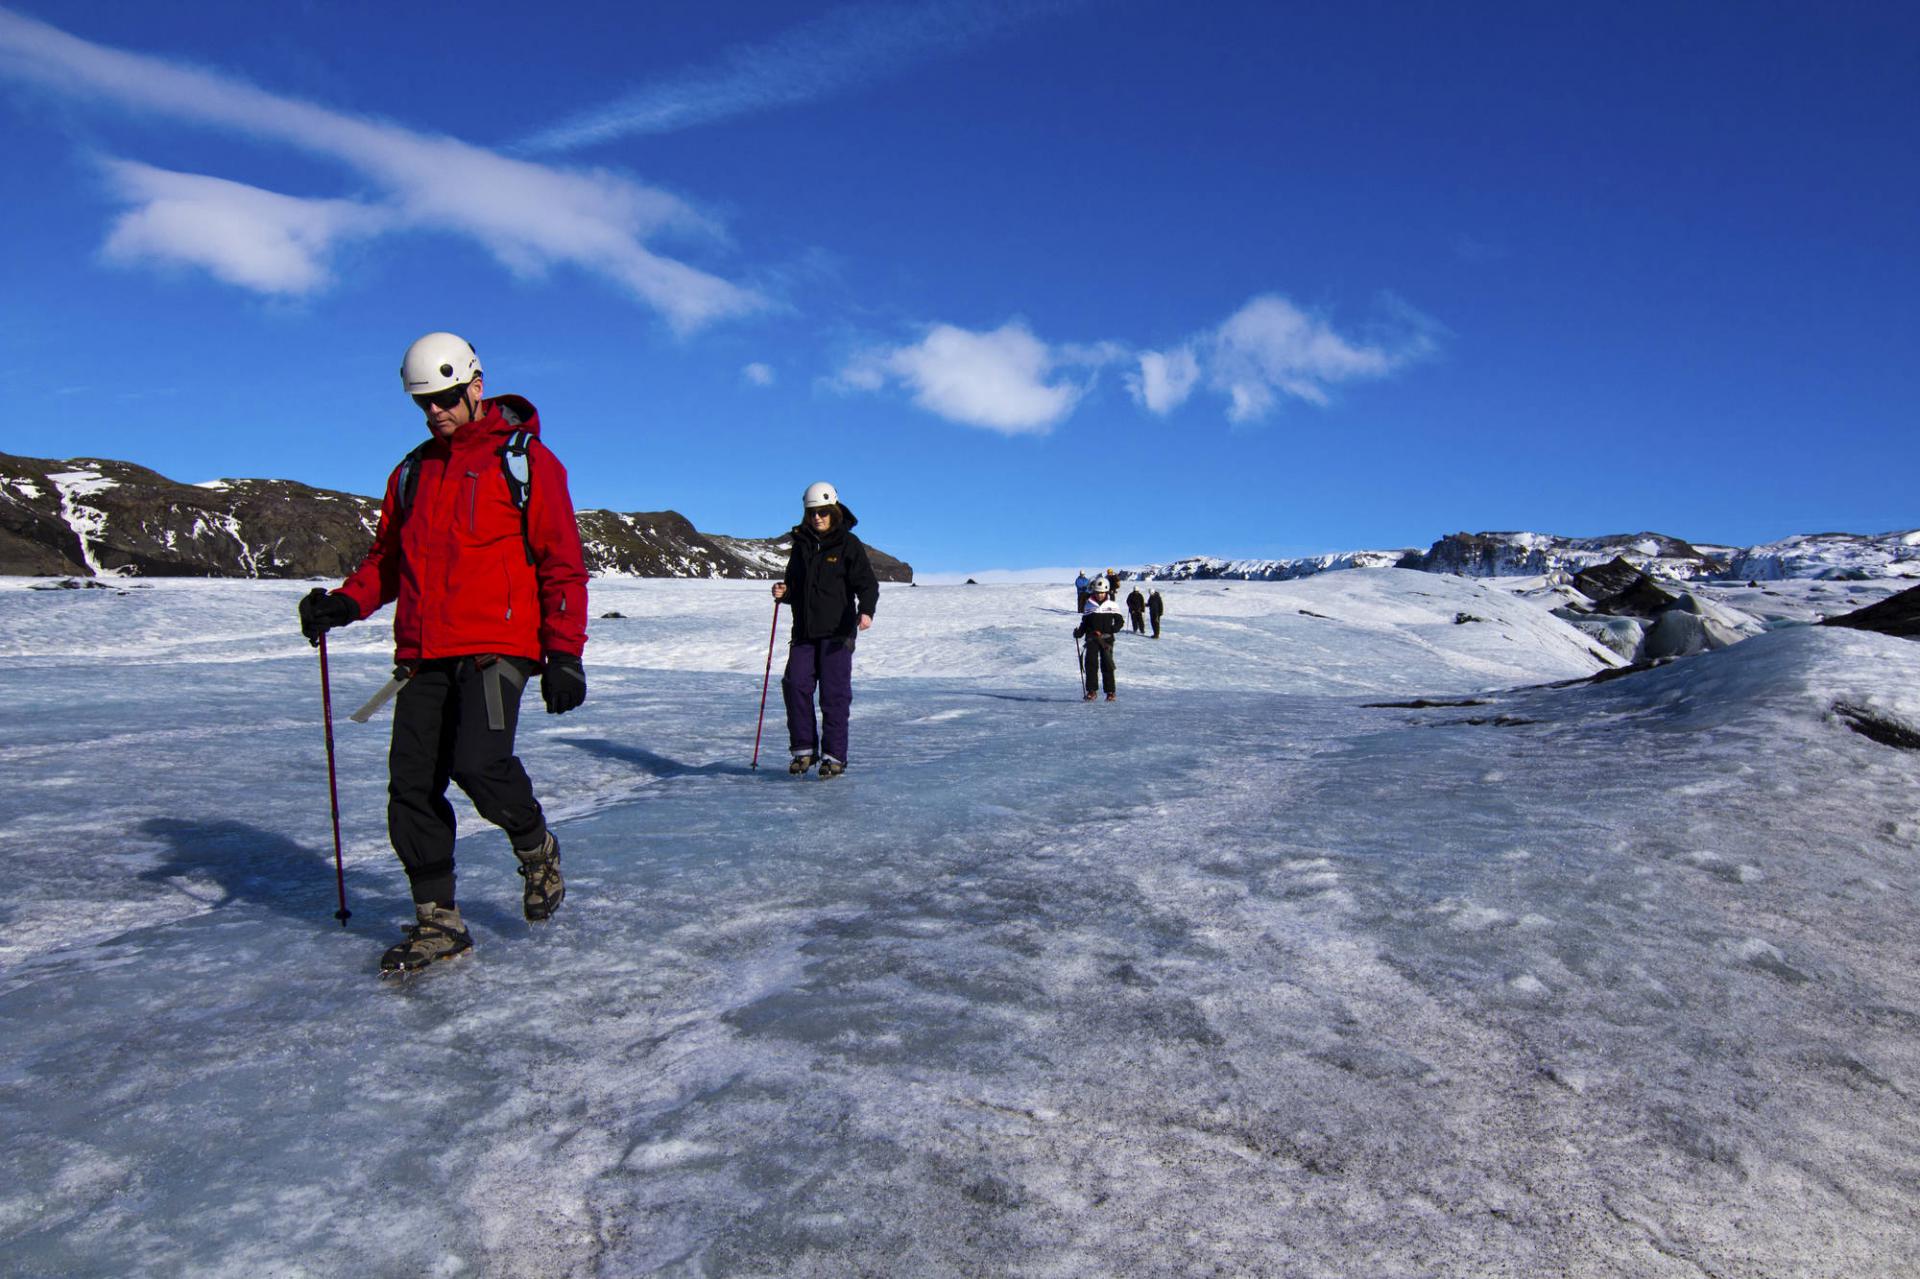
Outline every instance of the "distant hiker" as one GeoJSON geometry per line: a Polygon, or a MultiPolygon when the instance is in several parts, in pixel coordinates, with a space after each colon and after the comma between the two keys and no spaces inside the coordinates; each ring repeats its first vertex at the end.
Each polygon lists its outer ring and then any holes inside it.
{"type": "Polygon", "coordinates": [[[1117,601],[1118,597],[1118,587],[1122,578],[1116,569],[1107,568],[1103,576],[1107,584],[1108,593],[1117,601]]]}
{"type": "Polygon", "coordinates": [[[429,438],[407,455],[388,479],[375,540],[361,565],[336,592],[316,588],[300,602],[301,631],[316,645],[326,630],[359,620],[395,599],[396,706],[390,751],[389,834],[409,879],[418,919],[380,961],[383,974],[407,972],[462,954],[473,946],[455,900],[455,814],[445,795],[449,780],[459,785],[481,815],[508,833],[524,880],[523,913],[529,922],[548,919],[565,897],[559,848],[513,746],[522,687],[537,670],[547,712],[560,715],[581,705],[587,692],[581,657],[587,635],[587,577],[564,467],[542,442],[535,407],[519,396],[485,398],[481,365],[467,341],[439,331],[413,342],[402,361],[403,386],[424,414],[429,438]]]}
{"type": "Polygon", "coordinates": [[[1165,606],[1160,592],[1156,588],[1148,595],[1147,608],[1151,624],[1151,636],[1156,639],[1160,637],[1161,629],[1161,619],[1165,606]]]}
{"type": "Polygon", "coordinates": [[[1134,633],[1146,633],[1145,616],[1146,600],[1136,585],[1125,599],[1131,623],[1131,628],[1134,633]]]}
{"type": "Polygon", "coordinates": [[[857,633],[871,627],[877,605],[878,585],[865,545],[851,532],[857,521],[828,482],[810,484],[803,496],[803,521],[792,530],[792,548],[783,580],[771,587],[775,599],[789,603],[793,618],[790,648],[782,682],[790,739],[790,774],[803,774],[818,761],[820,778],[832,778],[843,772],[847,761],[852,667],[857,633]],[[818,684],[822,724],[816,732],[814,697],[818,684]]]}
{"type": "Polygon", "coordinates": [[[1107,702],[1116,700],[1116,686],[1114,656],[1115,637],[1125,623],[1118,605],[1111,599],[1105,578],[1096,577],[1092,583],[1088,603],[1083,607],[1080,625],[1074,633],[1076,637],[1085,637],[1087,645],[1084,662],[1085,700],[1093,701],[1103,680],[1107,702]]]}
{"type": "Polygon", "coordinates": [[[1089,593],[1090,579],[1085,570],[1081,570],[1075,580],[1076,593],[1076,614],[1083,611],[1089,593]]]}

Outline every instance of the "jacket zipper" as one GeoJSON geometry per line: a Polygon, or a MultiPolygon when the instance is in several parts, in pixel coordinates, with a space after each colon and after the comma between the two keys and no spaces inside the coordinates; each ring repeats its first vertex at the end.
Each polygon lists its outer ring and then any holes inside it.
{"type": "Polygon", "coordinates": [[[466,476],[469,482],[468,486],[469,494],[469,530],[477,535],[477,507],[478,473],[468,469],[466,476]]]}

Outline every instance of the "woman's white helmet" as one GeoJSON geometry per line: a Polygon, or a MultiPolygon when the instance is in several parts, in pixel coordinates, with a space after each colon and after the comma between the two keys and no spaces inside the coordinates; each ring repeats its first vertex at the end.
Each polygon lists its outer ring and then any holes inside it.
{"type": "Polygon", "coordinates": [[[1110,586],[1108,580],[1104,575],[1096,576],[1090,581],[1089,588],[1090,593],[1110,593],[1110,586]]]}
{"type": "Polygon", "coordinates": [[[405,390],[408,395],[434,394],[467,383],[482,373],[481,365],[471,344],[453,333],[434,332],[417,339],[408,349],[404,357],[401,371],[405,390]]]}
{"type": "Polygon", "coordinates": [[[838,495],[833,485],[827,482],[817,482],[808,486],[803,495],[803,505],[805,509],[811,510],[823,507],[835,507],[838,503],[838,495]]]}

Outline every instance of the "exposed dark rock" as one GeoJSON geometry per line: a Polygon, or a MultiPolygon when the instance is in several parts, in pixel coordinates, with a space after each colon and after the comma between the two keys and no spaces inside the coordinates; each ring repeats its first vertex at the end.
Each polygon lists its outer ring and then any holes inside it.
{"type": "Polygon", "coordinates": [[[1916,586],[1855,611],[1824,619],[1819,625],[1846,627],[1913,639],[1920,639],[1920,586],[1916,586]]]}
{"type": "Polygon", "coordinates": [[[1844,703],[1836,703],[1832,708],[1835,714],[1842,718],[1852,730],[1881,744],[1909,750],[1920,750],[1920,734],[1905,726],[1863,708],[1844,703]]]}
{"type": "Polygon", "coordinates": [[[600,615],[602,620],[619,619],[624,619],[626,615],[616,610],[604,613],[600,615]]]}
{"type": "Polygon", "coordinates": [[[1647,575],[1636,570],[1636,579],[1625,588],[1595,601],[1594,612],[1613,616],[1635,617],[1650,620],[1680,603],[1681,597],[1660,587],[1647,575]]]}
{"type": "Polygon", "coordinates": [[[1639,568],[1622,557],[1617,556],[1610,561],[1584,569],[1574,575],[1572,581],[1574,588],[1590,599],[1597,601],[1626,592],[1640,582],[1647,580],[1647,575],[1639,568]]]}
{"type": "MultiPolygon", "coordinates": [[[[344,578],[363,558],[378,524],[379,504],[376,499],[279,480],[237,480],[191,485],[177,483],[145,468],[106,459],[36,460],[0,453],[0,575],[97,575],[305,578],[344,578]]],[[[773,578],[783,571],[790,538],[742,539],[701,534],[686,518],[672,511],[630,514],[587,509],[577,513],[589,572],[654,577],[773,578]]],[[[882,581],[911,581],[911,566],[869,546],[875,573],[882,581]]]]}
{"type": "Polygon", "coordinates": [[[1452,622],[1457,625],[1486,622],[1488,619],[1466,612],[1456,612],[1452,622]]]}
{"type": "Polygon", "coordinates": [[[1422,698],[1401,702],[1362,703],[1362,708],[1422,709],[1468,707],[1486,705],[1487,701],[1483,699],[1435,700],[1422,698]]]}

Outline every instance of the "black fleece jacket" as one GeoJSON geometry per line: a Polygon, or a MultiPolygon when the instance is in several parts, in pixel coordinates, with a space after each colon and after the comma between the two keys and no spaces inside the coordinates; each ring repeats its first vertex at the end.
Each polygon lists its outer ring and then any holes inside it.
{"type": "Polygon", "coordinates": [[[855,635],[859,615],[875,616],[879,587],[864,544],[851,531],[858,519],[841,503],[833,529],[821,537],[803,523],[792,530],[793,543],[784,579],[787,588],[785,598],[793,612],[792,637],[794,642],[855,635]]]}

